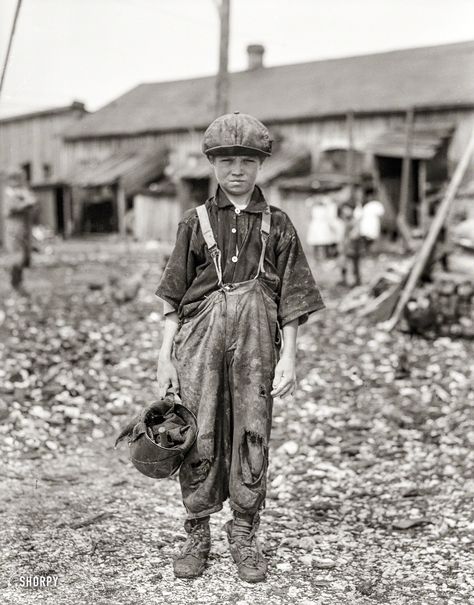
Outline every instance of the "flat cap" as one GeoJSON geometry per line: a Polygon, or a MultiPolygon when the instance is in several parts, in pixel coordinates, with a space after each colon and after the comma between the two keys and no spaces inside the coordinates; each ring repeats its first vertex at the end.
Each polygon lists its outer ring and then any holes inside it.
{"type": "Polygon", "coordinates": [[[244,155],[249,154],[265,156],[271,156],[272,141],[268,130],[263,123],[251,115],[234,112],[236,113],[226,114],[219,117],[210,124],[205,133],[203,138],[202,149],[206,155],[244,155]]]}

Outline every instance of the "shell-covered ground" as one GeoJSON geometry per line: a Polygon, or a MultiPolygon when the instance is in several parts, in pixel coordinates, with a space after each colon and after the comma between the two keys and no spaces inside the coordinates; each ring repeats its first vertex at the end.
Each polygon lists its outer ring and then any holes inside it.
{"type": "MultiPolygon", "coordinates": [[[[184,541],[183,514],[177,479],[154,481],[138,474],[128,460],[126,443],[114,451],[113,442],[118,429],[146,403],[154,398],[154,377],[161,330],[160,306],[153,294],[163,265],[160,248],[92,241],[61,244],[52,254],[37,255],[25,278],[30,298],[15,296],[7,287],[7,274],[2,272],[0,312],[0,428],[1,602],[9,605],[48,604],[272,604],[326,605],[365,604],[449,605],[474,603],[474,415],[474,342],[441,338],[429,341],[396,331],[389,334],[337,308],[347,290],[335,285],[337,273],[334,260],[321,261],[314,269],[328,307],[300,330],[297,371],[299,384],[293,401],[275,401],[267,503],[262,515],[260,541],[270,563],[267,583],[252,585],[239,581],[221,528],[230,515],[227,506],[212,518],[213,549],[205,575],[194,581],[174,579],[171,559],[184,541]],[[116,291],[140,273],[142,289],[131,302],[117,301],[116,291]],[[27,587],[41,578],[51,586],[27,587]]],[[[363,269],[366,280],[388,259],[381,257],[366,259],[363,269]]]]}

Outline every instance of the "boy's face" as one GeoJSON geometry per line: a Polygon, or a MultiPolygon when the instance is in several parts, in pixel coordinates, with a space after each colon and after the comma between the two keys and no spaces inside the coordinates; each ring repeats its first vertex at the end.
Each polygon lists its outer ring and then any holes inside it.
{"type": "Polygon", "coordinates": [[[255,185],[259,169],[262,165],[262,161],[259,157],[253,156],[238,155],[238,156],[231,155],[229,156],[214,156],[211,160],[218,183],[225,191],[235,195],[244,195],[252,191],[255,185]]]}

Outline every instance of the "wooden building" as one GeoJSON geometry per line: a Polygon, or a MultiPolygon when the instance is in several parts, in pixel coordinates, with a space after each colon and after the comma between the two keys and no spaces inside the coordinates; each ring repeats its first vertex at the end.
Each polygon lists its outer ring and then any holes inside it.
{"type": "Polygon", "coordinates": [[[167,149],[161,148],[154,151],[126,151],[113,154],[101,160],[95,161],[91,157],[87,163],[82,163],[67,173],[67,181],[70,186],[72,205],[71,217],[74,231],[84,233],[119,232],[124,235],[127,230],[127,213],[132,209],[134,195],[146,185],[162,177],[164,171],[168,163],[167,149]]]}
{"type": "MultiPolygon", "coordinates": [[[[230,74],[230,109],[255,115],[269,126],[274,137],[288,147],[309,150],[311,160],[306,172],[316,180],[318,172],[342,172],[350,149],[356,153],[358,165],[352,171],[374,173],[387,204],[395,204],[399,193],[407,116],[414,111],[410,204],[420,205],[421,191],[429,190],[431,177],[438,179],[450,173],[461,155],[474,124],[474,41],[265,68],[260,51],[255,57],[255,45],[250,48],[249,69],[230,74]]],[[[178,81],[142,84],[72,126],[65,135],[65,161],[71,171],[90,161],[103,161],[115,154],[132,153],[151,153],[166,149],[169,153],[169,166],[164,173],[176,188],[178,197],[186,204],[203,201],[209,189],[209,169],[199,157],[202,132],[214,117],[215,76],[178,81]]],[[[286,199],[292,189],[278,187],[278,181],[273,181],[270,202],[292,207],[286,199]]],[[[278,150],[266,165],[282,164],[278,150]]],[[[410,211],[412,223],[419,221],[420,211],[410,211]]],[[[291,172],[279,171],[279,177],[287,179],[295,167],[289,166],[291,172]]]]}
{"type": "Polygon", "coordinates": [[[74,123],[78,122],[86,113],[84,104],[76,101],[65,107],[61,107],[0,119],[0,172],[4,175],[14,169],[22,169],[28,182],[35,192],[39,202],[39,221],[50,227],[56,232],[66,231],[70,209],[67,196],[68,190],[63,178],[66,170],[64,151],[63,132],[74,123]]]}

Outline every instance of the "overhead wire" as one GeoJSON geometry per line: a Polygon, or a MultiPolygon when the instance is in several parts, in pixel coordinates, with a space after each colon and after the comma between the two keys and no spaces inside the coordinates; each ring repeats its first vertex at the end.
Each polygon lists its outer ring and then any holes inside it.
{"type": "Polygon", "coordinates": [[[18,19],[19,14],[22,2],[22,0],[17,0],[17,4],[13,21],[9,39],[6,55],[5,57],[0,80],[0,98],[2,91],[8,65],[12,47],[14,37],[18,19]]]}

